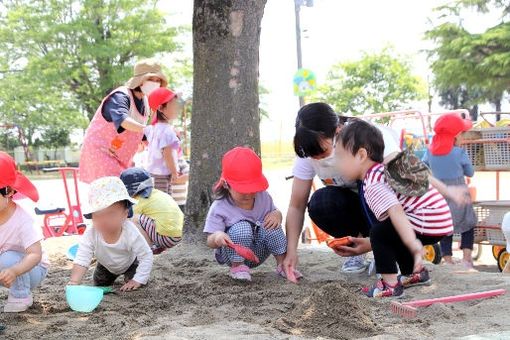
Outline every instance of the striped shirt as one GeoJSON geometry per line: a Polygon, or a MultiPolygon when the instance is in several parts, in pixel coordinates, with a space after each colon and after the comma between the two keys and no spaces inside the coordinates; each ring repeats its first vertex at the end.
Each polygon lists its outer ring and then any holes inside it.
{"type": "Polygon", "coordinates": [[[434,188],[430,187],[427,193],[420,197],[406,196],[395,192],[387,182],[384,173],[384,166],[381,164],[375,164],[367,173],[363,181],[364,197],[368,206],[376,217],[378,221],[384,221],[389,217],[388,210],[392,207],[398,204],[402,205],[405,213],[416,232],[423,235],[430,236],[443,236],[453,233],[453,223],[451,213],[448,204],[442,195],[434,188]]]}

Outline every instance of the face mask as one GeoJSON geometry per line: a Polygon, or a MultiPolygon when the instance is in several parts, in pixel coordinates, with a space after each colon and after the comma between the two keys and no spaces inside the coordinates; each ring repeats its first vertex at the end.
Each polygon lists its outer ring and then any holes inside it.
{"type": "Polygon", "coordinates": [[[321,167],[330,167],[334,166],[335,157],[334,153],[334,149],[333,152],[328,156],[319,160],[317,160],[318,164],[320,164],[321,167]]]}
{"type": "Polygon", "coordinates": [[[145,95],[149,95],[151,92],[160,87],[160,83],[159,82],[149,81],[145,81],[140,87],[142,91],[145,95]]]}

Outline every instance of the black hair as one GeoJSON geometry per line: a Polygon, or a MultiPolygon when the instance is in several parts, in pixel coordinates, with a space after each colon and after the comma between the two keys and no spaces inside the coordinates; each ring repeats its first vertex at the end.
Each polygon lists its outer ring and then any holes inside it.
{"type": "Polygon", "coordinates": [[[213,188],[213,197],[215,200],[230,199],[232,199],[231,198],[227,183],[223,181],[221,181],[216,184],[213,188]]]}
{"type": "Polygon", "coordinates": [[[298,111],[295,127],[296,131],[294,137],[294,149],[296,154],[301,158],[311,157],[319,155],[326,152],[321,144],[323,139],[332,138],[335,136],[337,128],[341,122],[338,115],[334,111],[331,106],[325,103],[318,102],[305,105],[298,111]]]}
{"type": "Polygon", "coordinates": [[[365,121],[358,119],[352,119],[341,131],[337,143],[341,143],[343,147],[354,155],[363,147],[367,152],[368,157],[375,162],[382,163],[384,159],[384,140],[381,131],[373,125],[365,121]]]}
{"type": "Polygon", "coordinates": [[[16,191],[11,188],[7,186],[7,187],[0,188],[0,195],[4,196],[4,197],[10,194],[16,194],[16,191]]]}

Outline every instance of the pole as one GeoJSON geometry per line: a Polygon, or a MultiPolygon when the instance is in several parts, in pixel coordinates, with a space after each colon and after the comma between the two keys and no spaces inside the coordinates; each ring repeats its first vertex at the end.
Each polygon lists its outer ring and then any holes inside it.
{"type": "MultiPolygon", "coordinates": [[[[302,0],[295,0],[295,11],[296,33],[296,37],[297,55],[297,59],[298,69],[302,69],[302,59],[301,38],[300,16],[300,9],[302,2],[302,0]]],[[[301,95],[299,98],[299,105],[300,107],[304,106],[304,99],[301,95]]]]}

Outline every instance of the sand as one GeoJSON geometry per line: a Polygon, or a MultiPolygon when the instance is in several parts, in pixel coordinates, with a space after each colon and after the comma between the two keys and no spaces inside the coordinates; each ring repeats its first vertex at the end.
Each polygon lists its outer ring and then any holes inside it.
{"type": "MultiPolygon", "coordinates": [[[[235,282],[227,276],[227,268],[216,264],[211,251],[200,245],[183,244],[156,257],[151,283],[137,292],[108,294],[94,312],[87,314],[72,312],[65,302],[64,288],[69,276],[71,264],[64,255],[67,247],[76,241],[76,236],[45,240],[44,247],[49,251],[52,268],[42,287],[34,291],[35,305],[29,312],[17,314],[0,314],[0,322],[8,326],[2,336],[6,339],[120,339],[294,339],[317,338],[327,339],[376,338],[451,338],[483,333],[492,334],[510,330],[509,307],[510,295],[492,299],[420,308],[417,319],[406,320],[390,313],[388,301],[374,301],[360,295],[359,288],[363,283],[374,281],[365,274],[347,276],[339,273],[340,258],[324,247],[306,247],[300,251],[300,267],[305,277],[298,286],[290,283],[274,275],[274,263],[272,258],[253,272],[253,283],[235,282]]],[[[453,274],[454,268],[429,265],[432,269],[433,285],[407,289],[405,300],[508,287],[510,279],[498,273],[453,274]]],[[[7,291],[2,289],[0,299],[5,299],[7,291]]],[[[86,283],[90,283],[92,269],[86,277],[86,283]]]]}
{"type": "MultiPolygon", "coordinates": [[[[34,291],[34,307],[24,314],[0,314],[0,323],[7,325],[1,339],[245,339],[347,339],[354,338],[399,339],[420,338],[443,339],[462,337],[469,339],[486,338],[510,338],[510,295],[479,301],[434,306],[420,309],[416,319],[406,320],[391,314],[388,301],[375,301],[361,296],[358,291],[361,286],[375,280],[364,274],[349,276],[340,273],[341,259],[324,246],[302,246],[300,250],[300,269],[306,277],[297,286],[274,275],[274,260],[270,259],[260,267],[253,271],[253,283],[237,283],[227,276],[228,269],[215,263],[212,252],[194,237],[188,237],[181,245],[156,257],[151,281],[148,286],[136,292],[108,294],[94,312],[87,314],[72,312],[66,304],[64,290],[70,274],[71,262],[65,258],[66,249],[78,240],[75,236],[44,240],[43,246],[51,257],[51,271],[42,286],[34,291]]],[[[503,277],[497,270],[489,248],[485,247],[482,261],[476,266],[481,272],[472,274],[455,274],[461,268],[429,265],[433,282],[431,286],[418,287],[406,290],[404,301],[500,288],[510,288],[510,277],[503,277]]],[[[269,171],[270,190],[277,206],[285,213],[292,182],[283,180],[290,170],[269,171]]],[[[61,180],[36,181],[36,185],[43,195],[39,207],[65,206],[65,197],[61,180]]],[[[80,185],[81,202],[86,200],[86,186],[80,185]]],[[[0,306],[7,295],[6,289],[0,289],[0,306]]],[[[92,268],[86,278],[86,283],[91,284],[92,268]]],[[[33,211],[33,204],[25,202],[28,211],[33,211]]],[[[491,187],[488,182],[479,189],[491,187]]]]}

